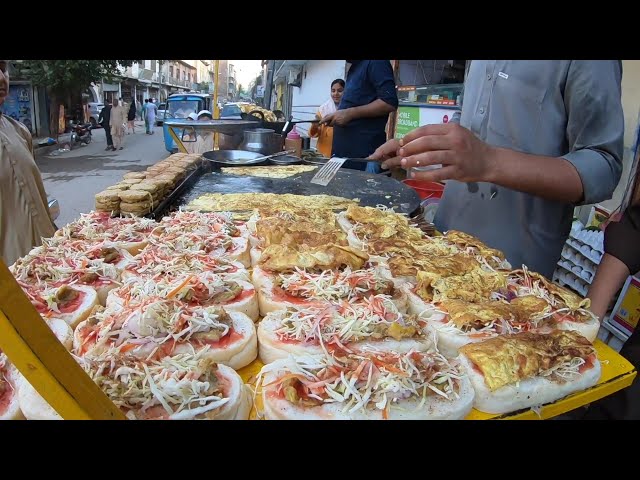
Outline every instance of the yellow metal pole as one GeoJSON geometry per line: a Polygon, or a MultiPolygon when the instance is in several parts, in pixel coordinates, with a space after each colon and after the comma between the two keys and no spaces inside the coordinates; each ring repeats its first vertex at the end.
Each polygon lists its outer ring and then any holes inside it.
{"type": "Polygon", "coordinates": [[[189,153],[184,145],[182,141],[177,135],[174,130],[171,126],[168,126],[168,132],[175,142],[180,152],[185,153],[189,153]]]}
{"type": "Polygon", "coordinates": [[[24,293],[2,260],[0,260],[0,347],[16,367],[43,398],[65,419],[125,419],[124,415],[82,369],[58,340],[24,293]]]}
{"type": "MultiPolygon", "coordinates": [[[[219,60],[215,60],[214,65],[214,100],[213,98],[214,103],[213,118],[218,120],[220,114],[218,104],[218,91],[219,85],[218,81],[219,77],[219,60]]],[[[214,150],[219,150],[219,137],[218,132],[214,132],[214,150]]]]}
{"type": "Polygon", "coordinates": [[[215,60],[214,75],[214,114],[213,119],[219,119],[218,96],[218,90],[219,64],[219,60],[215,60]]]}

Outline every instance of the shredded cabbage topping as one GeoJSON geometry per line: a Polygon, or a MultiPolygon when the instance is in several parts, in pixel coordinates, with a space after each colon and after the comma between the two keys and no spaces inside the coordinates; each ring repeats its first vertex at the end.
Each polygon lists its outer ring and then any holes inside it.
{"type": "Polygon", "coordinates": [[[0,349],[0,370],[4,370],[5,369],[7,364],[8,364],[8,358],[0,349]]]}
{"type": "Polygon", "coordinates": [[[423,336],[424,322],[420,322],[415,317],[402,315],[388,295],[376,295],[363,299],[357,303],[349,303],[345,301],[335,305],[315,306],[272,312],[266,318],[277,319],[280,326],[275,330],[280,339],[295,340],[307,343],[334,344],[345,349],[344,343],[360,341],[364,339],[380,339],[390,336],[390,329],[395,324],[399,330],[406,329],[405,336],[423,336]]]}
{"type": "Polygon", "coordinates": [[[95,347],[120,348],[139,345],[148,347],[143,351],[150,352],[148,358],[154,356],[159,346],[170,340],[181,344],[201,338],[216,341],[228,334],[232,327],[232,320],[222,308],[217,306],[204,307],[196,306],[191,307],[176,299],[167,299],[159,297],[149,297],[132,306],[127,305],[118,309],[111,307],[95,313],[89,320],[93,327],[83,332],[85,344],[89,339],[95,339],[95,347]]]}
{"type": "Polygon", "coordinates": [[[14,391],[14,387],[10,381],[9,382],[8,373],[9,361],[7,356],[0,349],[0,398],[4,395],[7,390],[14,391]]]}
{"type": "MultiPolygon", "coordinates": [[[[600,321],[594,313],[587,309],[583,308],[579,308],[572,312],[570,308],[565,307],[564,304],[548,291],[539,279],[533,279],[529,274],[528,268],[522,264],[522,278],[518,275],[507,275],[507,288],[515,292],[516,296],[533,295],[546,301],[550,306],[552,310],[546,312],[540,317],[535,317],[535,320],[541,320],[545,318],[564,313],[568,318],[571,313],[581,314],[591,320],[600,321]]],[[[571,320],[576,321],[575,316],[571,316],[571,320]]]]}
{"type": "Polygon", "coordinates": [[[290,402],[312,407],[318,405],[336,403],[342,405],[342,412],[354,413],[359,410],[381,410],[385,419],[390,409],[404,408],[398,404],[403,400],[410,400],[416,410],[423,407],[428,396],[436,395],[450,401],[459,398],[459,382],[463,375],[457,360],[448,360],[435,350],[427,352],[411,351],[405,354],[374,352],[352,354],[342,358],[337,358],[325,355],[290,357],[262,367],[257,384],[263,388],[272,388],[290,402]],[[264,384],[264,378],[266,374],[272,374],[277,380],[264,384]]]}
{"type": "Polygon", "coordinates": [[[118,283],[120,273],[116,266],[110,263],[105,263],[102,258],[89,259],[82,249],[77,250],[65,247],[52,241],[50,245],[46,243],[17,260],[12,270],[13,274],[18,280],[44,288],[50,286],[55,286],[64,283],[70,284],[79,282],[83,283],[86,275],[95,274],[92,280],[106,281],[112,283],[118,283]]]}
{"type": "Polygon", "coordinates": [[[164,418],[175,420],[194,419],[219,408],[228,402],[220,382],[216,365],[208,359],[206,349],[197,352],[168,356],[156,361],[146,362],[121,356],[116,351],[108,351],[97,357],[81,357],[76,359],[92,379],[118,407],[124,410],[129,419],[164,418]]]}
{"type": "Polygon", "coordinates": [[[124,303],[126,298],[128,303],[142,301],[150,297],[171,298],[187,302],[204,303],[210,303],[210,299],[215,299],[214,295],[227,292],[240,283],[245,287],[251,285],[246,283],[244,273],[237,272],[226,275],[221,275],[209,271],[194,275],[184,275],[177,277],[161,278],[157,280],[146,277],[131,277],[126,280],[121,287],[111,293],[118,303],[124,303]]]}
{"type": "Polygon", "coordinates": [[[485,339],[495,337],[499,335],[513,334],[523,332],[534,330],[537,326],[534,322],[527,322],[523,323],[508,319],[496,319],[480,328],[471,327],[467,330],[463,330],[456,326],[454,322],[450,321],[442,325],[435,325],[434,328],[439,331],[473,338],[476,337],[485,339]]]}
{"type": "Polygon", "coordinates": [[[126,270],[132,271],[139,275],[143,275],[158,279],[166,275],[176,276],[187,274],[197,274],[208,271],[220,274],[231,273],[239,271],[246,271],[241,263],[210,255],[200,252],[185,253],[168,248],[149,246],[133,258],[131,262],[126,266],[126,270]]]}
{"type": "Polygon", "coordinates": [[[87,214],[81,214],[80,218],[61,228],[55,235],[69,241],[79,239],[91,241],[100,241],[107,240],[115,242],[137,242],[144,241],[149,234],[158,224],[155,220],[142,217],[111,217],[110,213],[100,212],[91,212],[87,214]]]}
{"type": "Polygon", "coordinates": [[[390,289],[390,281],[382,277],[378,269],[372,268],[353,271],[349,266],[343,271],[324,270],[321,274],[310,273],[296,267],[295,271],[291,273],[279,273],[278,282],[283,290],[294,296],[332,301],[346,299],[350,300],[368,294],[390,289]]]}
{"type": "Polygon", "coordinates": [[[545,377],[550,377],[559,380],[570,381],[581,375],[580,368],[586,364],[586,360],[580,357],[575,357],[570,360],[559,363],[548,369],[540,373],[540,376],[545,377]]]}

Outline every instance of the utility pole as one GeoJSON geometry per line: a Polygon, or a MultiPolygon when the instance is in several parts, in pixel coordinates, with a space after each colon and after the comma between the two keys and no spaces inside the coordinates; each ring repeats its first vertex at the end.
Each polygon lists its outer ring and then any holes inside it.
{"type": "Polygon", "coordinates": [[[264,103],[263,107],[270,110],[271,108],[271,98],[273,86],[273,80],[275,65],[275,60],[271,60],[271,65],[269,69],[268,67],[267,79],[265,87],[264,99],[264,103]]]}
{"type": "Polygon", "coordinates": [[[214,105],[213,118],[218,120],[219,116],[218,99],[219,84],[218,80],[219,72],[219,60],[215,60],[214,77],[214,105]]]}

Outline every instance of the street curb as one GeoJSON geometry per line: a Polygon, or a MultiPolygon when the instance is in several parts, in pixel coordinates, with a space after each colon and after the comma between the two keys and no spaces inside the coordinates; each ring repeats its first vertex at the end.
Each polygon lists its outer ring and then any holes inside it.
{"type": "Polygon", "coordinates": [[[45,156],[56,150],[61,146],[57,144],[52,144],[54,145],[50,145],[44,146],[34,149],[34,156],[36,160],[41,157],[45,156]]]}

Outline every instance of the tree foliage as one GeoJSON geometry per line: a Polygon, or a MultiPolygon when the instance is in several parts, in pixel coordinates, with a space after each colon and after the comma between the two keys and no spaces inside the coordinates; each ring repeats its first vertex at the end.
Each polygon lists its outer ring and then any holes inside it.
{"type": "Polygon", "coordinates": [[[120,73],[118,66],[127,67],[132,65],[134,61],[126,60],[24,60],[15,63],[20,73],[30,79],[35,85],[47,87],[51,93],[57,96],[63,96],[70,93],[83,91],[93,83],[98,83],[103,79],[109,82],[120,73]]]}
{"type": "Polygon", "coordinates": [[[254,91],[256,86],[258,86],[262,85],[263,78],[261,73],[251,80],[249,84],[248,90],[250,91],[254,91]]]}
{"type": "Polygon", "coordinates": [[[257,94],[257,87],[262,85],[263,79],[262,75],[260,74],[253,79],[251,81],[248,88],[248,92],[247,92],[252,98],[256,98],[257,94]]]}

